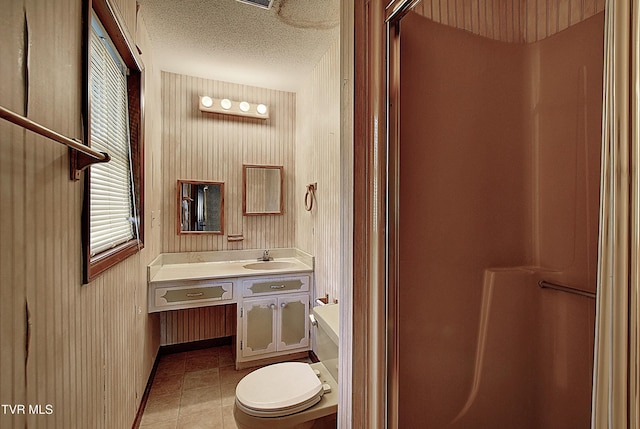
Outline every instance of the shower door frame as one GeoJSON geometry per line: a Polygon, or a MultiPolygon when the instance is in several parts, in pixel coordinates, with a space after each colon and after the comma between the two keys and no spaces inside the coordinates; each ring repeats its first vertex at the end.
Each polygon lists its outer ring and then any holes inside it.
{"type": "Polygon", "coordinates": [[[397,280],[398,181],[399,117],[399,20],[421,0],[365,0],[354,2],[354,41],[353,148],[354,162],[353,213],[354,217],[353,232],[353,325],[350,333],[353,337],[352,356],[351,427],[355,429],[382,428],[398,429],[398,405],[397,280]]]}
{"type": "Polygon", "coordinates": [[[386,26],[386,85],[385,89],[386,97],[387,160],[386,175],[386,224],[385,259],[386,273],[385,281],[386,305],[386,362],[387,378],[386,389],[387,411],[387,428],[397,429],[399,425],[399,339],[398,327],[399,315],[398,309],[399,295],[399,241],[400,203],[400,51],[401,19],[422,0],[392,0],[387,7],[385,20],[386,26]]]}

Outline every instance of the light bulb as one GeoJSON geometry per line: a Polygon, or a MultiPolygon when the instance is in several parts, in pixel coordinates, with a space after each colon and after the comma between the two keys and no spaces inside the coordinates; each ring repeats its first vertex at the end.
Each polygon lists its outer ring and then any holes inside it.
{"type": "Polygon", "coordinates": [[[232,104],[230,100],[228,99],[222,99],[220,102],[222,108],[226,110],[230,109],[232,104]]]}
{"type": "Polygon", "coordinates": [[[211,97],[207,96],[203,96],[202,98],[201,96],[201,102],[203,106],[208,108],[212,106],[213,104],[213,100],[211,97]]]}
{"type": "Polygon", "coordinates": [[[244,101],[242,101],[239,105],[240,110],[244,112],[248,112],[250,108],[250,104],[248,102],[244,101]]]}
{"type": "Polygon", "coordinates": [[[267,110],[267,109],[266,105],[262,104],[259,104],[257,107],[257,112],[262,115],[266,114],[267,110]]]}

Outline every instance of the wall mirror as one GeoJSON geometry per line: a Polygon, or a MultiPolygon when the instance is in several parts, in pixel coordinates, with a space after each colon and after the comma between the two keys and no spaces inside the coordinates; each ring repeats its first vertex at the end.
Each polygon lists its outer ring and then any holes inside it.
{"type": "Polygon", "coordinates": [[[208,234],[223,234],[224,216],[224,183],[220,182],[208,182],[200,181],[178,180],[177,185],[178,206],[177,227],[178,234],[189,234],[193,233],[208,234]]]}
{"type": "Polygon", "coordinates": [[[283,213],[283,166],[251,165],[243,165],[243,211],[244,215],[274,215],[283,213]]]}

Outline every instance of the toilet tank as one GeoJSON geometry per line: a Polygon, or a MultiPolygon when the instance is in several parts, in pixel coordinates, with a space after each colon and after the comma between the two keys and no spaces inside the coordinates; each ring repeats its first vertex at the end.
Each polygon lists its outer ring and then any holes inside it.
{"type": "Polygon", "coordinates": [[[320,361],[324,364],[336,381],[338,380],[338,355],[339,333],[339,304],[326,304],[328,305],[314,307],[313,312],[315,318],[317,322],[316,329],[316,347],[315,352],[320,361]]]}

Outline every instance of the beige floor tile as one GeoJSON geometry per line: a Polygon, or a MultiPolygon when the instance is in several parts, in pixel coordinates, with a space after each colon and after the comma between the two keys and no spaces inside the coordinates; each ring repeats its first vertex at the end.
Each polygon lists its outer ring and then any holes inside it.
{"type": "Polygon", "coordinates": [[[234,417],[233,416],[233,405],[229,406],[226,406],[222,407],[223,422],[224,428],[225,429],[237,429],[237,428],[234,417]]]}
{"type": "Polygon", "coordinates": [[[165,362],[176,362],[183,361],[185,360],[188,353],[189,352],[179,352],[181,353],[176,353],[164,354],[159,357],[160,361],[159,360],[159,364],[165,362]]]}
{"type": "Polygon", "coordinates": [[[235,394],[236,384],[220,384],[221,396],[221,400],[222,406],[233,405],[235,402],[235,394]]]}
{"type": "Polygon", "coordinates": [[[246,375],[256,369],[252,368],[240,370],[235,370],[235,367],[231,366],[228,366],[219,368],[220,374],[220,384],[236,384],[246,375]]]}
{"type": "Polygon", "coordinates": [[[214,386],[187,390],[183,391],[180,402],[180,408],[179,415],[181,416],[202,413],[208,413],[215,412],[220,414],[221,410],[221,402],[220,389],[218,385],[214,386]]]}
{"type": "Polygon", "coordinates": [[[146,425],[152,423],[163,422],[177,419],[179,414],[180,406],[180,394],[167,394],[169,395],[157,396],[153,398],[149,398],[146,404],[141,421],[141,425],[146,425]]]}
{"type": "Polygon", "coordinates": [[[186,390],[199,388],[206,387],[210,387],[219,384],[220,380],[219,370],[220,369],[216,368],[209,369],[185,373],[184,378],[183,387],[183,391],[186,390]]]}
{"type": "Polygon", "coordinates": [[[139,426],[139,429],[176,429],[178,423],[177,420],[169,420],[171,421],[158,422],[142,425],[139,426]]]}
{"type": "Polygon", "coordinates": [[[157,374],[154,378],[150,392],[150,399],[155,396],[163,396],[169,394],[174,394],[179,396],[182,390],[184,375],[182,374],[175,374],[159,376],[157,374]]]}
{"type": "Polygon", "coordinates": [[[222,347],[212,347],[210,348],[201,349],[188,352],[187,353],[187,359],[192,358],[190,357],[211,356],[215,356],[215,357],[219,356],[222,347]]]}
{"type": "Polygon", "coordinates": [[[180,429],[223,429],[223,422],[221,409],[216,412],[202,413],[190,415],[182,416],[178,419],[177,428],[180,429]]]}
{"type": "Polygon", "coordinates": [[[186,353],[178,353],[174,354],[170,354],[161,356],[157,366],[156,374],[160,374],[161,376],[184,373],[185,369],[185,363],[187,355],[186,353]]]}
{"type": "Polygon", "coordinates": [[[217,353],[212,355],[203,354],[191,355],[187,357],[185,364],[185,371],[188,372],[198,371],[208,369],[218,368],[219,364],[219,359],[217,353]]]}
{"type": "Polygon", "coordinates": [[[232,351],[231,346],[224,346],[219,348],[219,365],[220,367],[225,366],[235,366],[235,362],[234,360],[232,351]]]}

